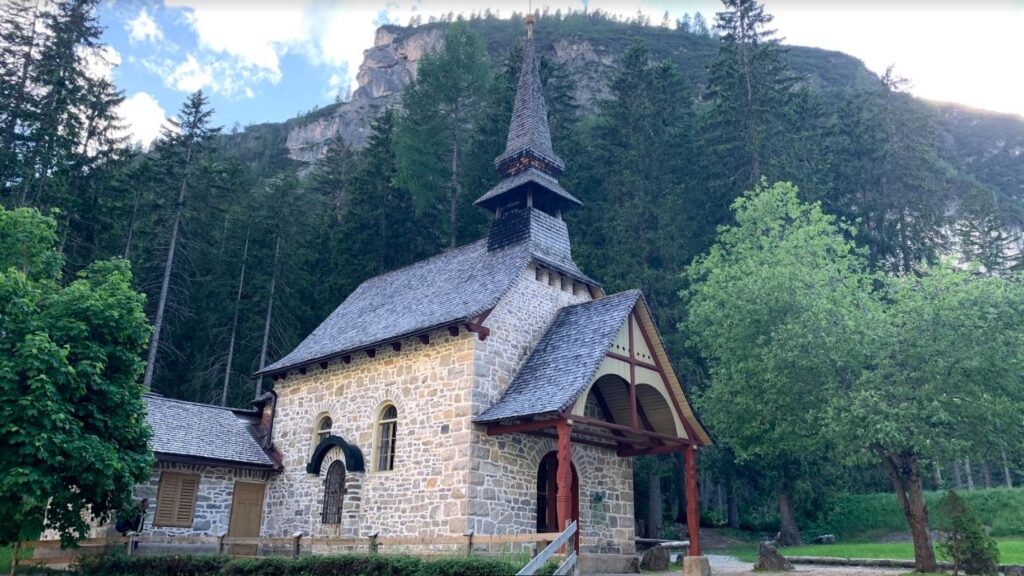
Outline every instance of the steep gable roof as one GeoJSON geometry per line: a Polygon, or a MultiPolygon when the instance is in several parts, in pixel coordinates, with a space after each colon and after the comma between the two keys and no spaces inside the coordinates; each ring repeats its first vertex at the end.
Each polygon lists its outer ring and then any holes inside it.
{"type": "Polygon", "coordinates": [[[581,273],[569,258],[555,259],[538,243],[521,241],[500,249],[488,250],[488,241],[484,239],[365,281],[306,338],[289,354],[262,370],[259,374],[272,374],[440,328],[472,320],[495,306],[531,261],[537,261],[596,286],[594,282],[581,273]]]}
{"type": "Polygon", "coordinates": [[[630,290],[595,300],[566,307],[560,310],[547,331],[511,382],[500,400],[474,419],[477,423],[488,423],[507,419],[559,413],[569,407],[584,390],[597,370],[625,320],[641,295],[638,290],[630,290]]]}
{"type": "Polygon", "coordinates": [[[258,417],[257,413],[209,405],[177,400],[147,393],[144,397],[147,407],[146,420],[153,432],[150,443],[151,449],[159,456],[209,460],[258,467],[272,468],[275,464],[261,447],[250,431],[258,417]]]}
{"type": "Polygon", "coordinates": [[[513,378],[502,397],[492,406],[473,419],[476,424],[487,424],[518,419],[556,416],[568,410],[587,389],[632,311],[641,330],[649,336],[650,352],[662,369],[668,393],[673,396],[680,417],[701,445],[711,445],[713,441],[691,406],[671,365],[667,352],[640,291],[630,290],[561,309],[536,347],[513,378]]]}

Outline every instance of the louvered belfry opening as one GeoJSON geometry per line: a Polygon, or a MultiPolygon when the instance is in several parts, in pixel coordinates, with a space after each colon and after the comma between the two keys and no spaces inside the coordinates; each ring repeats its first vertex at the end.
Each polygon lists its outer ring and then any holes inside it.
{"type": "Polygon", "coordinates": [[[344,462],[336,459],[329,467],[324,482],[325,486],[322,516],[322,524],[341,524],[345,492],[345,485],[346,475],[344,462]]]}

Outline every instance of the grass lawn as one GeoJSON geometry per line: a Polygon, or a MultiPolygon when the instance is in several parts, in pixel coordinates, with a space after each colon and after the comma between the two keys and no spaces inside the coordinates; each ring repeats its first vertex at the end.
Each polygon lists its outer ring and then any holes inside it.
{"type": "MultiPolygon", "coordinates": [[[[913,548],[910,542],[901,542],[897,543],[839,543],[832,545],[810,545],[783,548],[779,551],[785,556],[809,556],[851,558],[913,559],[913,548]]],[[[1024,539],[1016,538],[996,538],[1000,553],[1000,564],[1024,564],[1024,539]]],[[[728,549],[724,552],[742,560],[752,562],[757,559],[757,544],[737,546],[728,549]]]]}

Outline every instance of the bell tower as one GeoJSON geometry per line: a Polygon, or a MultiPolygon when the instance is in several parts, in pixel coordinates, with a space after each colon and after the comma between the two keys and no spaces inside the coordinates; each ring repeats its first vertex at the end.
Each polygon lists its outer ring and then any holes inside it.
{"type": "Polygon", "coordinates": [[[533,35],[534,15],[526,18],[528,30],[505,151],[494,160],[495,167],[501,179],[497,185],[477,200],[474,204],[494,213],[497,221],[512,212],[519,210],[536,210],[559,219],[563,210],[583,205],[580,201],[560,186],[558,179],[566,166],[553,149],[533,35]]]}

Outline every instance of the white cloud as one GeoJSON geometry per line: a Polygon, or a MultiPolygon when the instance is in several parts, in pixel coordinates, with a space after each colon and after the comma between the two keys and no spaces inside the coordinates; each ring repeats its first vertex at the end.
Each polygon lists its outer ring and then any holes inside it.
{"type": "Polygon", "coordinates": [[[188,54],[185,61],[177,65],[165,78],[165,84],[176,89],[187,92],[194,92],[201,89],[213,87],[214,81],[211,67],[200,63],[192,54],[188,54]]]}
{"type": "Polygon", "coordinates": [[[197,34],[200,47],[206,50],[233,56],[246,66],[268,70],[276,76],[280,75],[280,57],[291,50],[298,50],[310,41],[310,27],[306,15],[306,6],[298,2],[253,2],[243,5],[233,2],[213,2],[206,0],[167,0],[167,6],[186,9],[188,21],[197,34]]]}
{"type": "Polygon", "coordinates": [[[96,49],[92,49],[84,53],[86,70],[87,74],[94,78],[102,78],[112,82],[114,69],[121,64],[122,59],[119,53],[112,47],[108,45],[103,45],[96,49]]]}
{"type": "Polygon", "coordinates": [[[144,6],[135,18],[127,22],[125,27],[129,34],[129,42],[135,43],[147,41],[154,42],[160,41],[163,37],[163,33],[154,19],[148,13],[144,6]]]}
{"type": "Polygon", "coordinates": [[[166,112],[152,96],[145,92],[137,92],[122,102],[117,111],[124,121],[131,140],[139,143],[147,149],[160,133],[160,129],[166,118],[166,112]]]}
{"type": "Polygon", "coordinates": [[[251,86],[263,82],[277,83],[282,78],[280,73],[248,65],[233,57],[223,57],[202,53],[198,57],[190,52],[182,62],[165,59],[150,58],[142,60],[143,65],[153,73],[163,78],[164,85],[171,89],[190,93],[201,89],[230,98],[254,98],[256,93],[251,86]]]}

